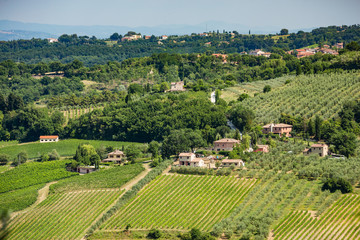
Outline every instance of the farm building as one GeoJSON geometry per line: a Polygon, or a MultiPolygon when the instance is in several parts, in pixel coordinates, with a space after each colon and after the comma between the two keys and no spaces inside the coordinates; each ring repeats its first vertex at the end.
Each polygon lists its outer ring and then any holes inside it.
{"type": "Polygon", "coordinates": [[[182,81],[178,81],[180,82],[171,82],[170,90],[168,91],[185,91],[184,84],[184,82],[182,81]]]}
{"type": "Polygon", "coordinates": [[[276,124],[270,123],[272,124],[268,124],[262,127],[262,132],[265,134],[273,133],[275,134],[279,134],[279,136],[282,136],[285,132],[286,137],[287,137],[291,136],[290,132],[292,131],[292,125],[280,123],[281,124],[276,124]]]}
{"type": "Polygon", "coordinates": [[[307,148],[303,151],[303,155],[307,155],[305,156],[312,155],[319,155],[321,157],[327,156],[329,152],[328,145],[326,144],[313,144],[309,149],[307,148]]]}
{"type": "Polygon", "coordinates": [[[122,151],[116,150],[115,151],[108,153],[108,157],[105,159],[101,161],[104,162],[113,162],[117,164],[121,164],[124,160],[125,155],[122,151]]]}
{"type": "Polygon", "coordinates": [[[53,142],[58,142],[59,140],[59,136],[55,135],[51,135],[53,136],[40,136],[40,143],[53,142]]]}
{"type": "Polygon", "coordinates": [[[96,171],[95,166],[79,166],[78,168],[77,166],[77,171],[78,173],[85,174],[90,173],[96,171]]]}
{"type": "Polygon", "coordinates": [[[223,138],[225,139],[221,139],[214,142],[214,150],[217,151],[225,150],[226,151],[232,151],[234,147],[236,144],[240,144],[240,140],[233,139],[227,138],[223,138]]]}
{"type": "Polygon", "coordinates": [[[236,167],[244,166],[244,162],[240,159],[225,159],[221,161],[223,167],[231,167],[229,166],[234,165],[236,167]]]}
{"type": "Polygon", "coordinates": [[[193,153],[180,153],[179,156],[179,165],[182,166],[202,167],[205,167],[205,164],[203,159],[201,158],[196,158],[196,155],[193,153]]]}
{"type": "Polygon", "coordinates": [[[265,152],[265,153],[269,152],[269,146],[267,145],[257,145],[257,149],[253,151],[256,152],[265,152]]]}

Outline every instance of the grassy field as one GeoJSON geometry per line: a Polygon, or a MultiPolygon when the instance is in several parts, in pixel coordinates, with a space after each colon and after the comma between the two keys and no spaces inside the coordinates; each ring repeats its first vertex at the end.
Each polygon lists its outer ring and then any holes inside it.
{"type": "Polygon", "coordinates": [[[43,153],[51,152],[54,148],[61,156],[71,156],[75,155],[76,150],[79,144],[83,143],[87,143],[92,145],[96,148],[103,146],[111,146],[121,149],[122,146],[127,146],[133,144],[139,145],[140,146],[144,144],[138,143],[125,142],[111,141],[91,140],[71,139],[66,140],[61,140],[58,142],[50,143],[46,143],[34,142],[15,145],[8,146],[0,148],[0,154],[8,154],[13,158],[22,151],[26,151],[29,158],[37,158],[43,153]]]}
{"type": "Polygon", "coordinates": [[[144,167],[140,164],[130,164],[132,165],[119,166],[115,166],[108,169],[104,169],[90,174],[76,176],[71,178],[61,180],[56,184],[50,186],[50,193],[57,193],[67,191],[90,189],[118,188],[143,171],[144,167]]]}
{"type": "Polygon", "coordinates": [[[274,79],[259,81],[243,83],[235,86],[224,89],[221,93],[221,98],[228,102],[237,100],[240,94],[245,93],[252,97],[253,97],[255,93],[260,93],[262,92],[265,85],[270,85],[272,89],[280,88],[284,86],[285,86],[285,81],[294,79],[294,76],[287,76],[283,77],[274,79]]]}
{"type": "Polygon", "coordinates": [[[14,140],[15,141],[0,141],[0,148],[10,146],[19,144],[18,143],[18,141],[14,140]]]}
{"type": "Polygon", "coordinates": [[[307,211],[295,211],[286,216],[282,222],[274,229],[274,239],[325,239],[360,239],[360,196],[356,195],[344,195],[325,212],[319,216],[307,211]]]}
{"type": "Polygon", "coordinates": [[[18,211],[26,208],[33,204],[36,200],[38,196],[38,190],[42,188],[45,184],[38,184],[40,185],[36,185],[24,188],[3,193],[0,194],[0,198],[1,208],[8,209],[9,209],[14,212],[14,211],[18,211]]]}
{"type": "MultiPolygon", "coordinates": [[[[353,73],[333,74],[328,74],[300,76],[293,78],[289,84],[274,88],[269,93],[261,93],[254,97],[244,100],[241,104],[246,107],[255,111],[256,121],[261,124],[277,121],[282,113],[290,114],[307,118],[311,118],[318,115],[325,119],[336,117],[345,102],[360,98],[360,76],[359,72],[351,72],[353,73]]],[[[227,98],[226,93],[223,98],[227,98]]]]}
{"type": "Polygon", "coordinates": [[[204,230],[210,230],[214,224],[218,222],[223,218],[230,214],[234,207],[238,205],[255,184],[257,180],[249,179],[240,179],[233,177],[226,177],[204,176],[163,175],[152,182],[145,188],[139,192],[138,196],[122,208],[106,222],[100,229],[105,230],[116,230],[123,229],[129,224],[135,229],[148,229],[155,228],[166,229],[187,230],[195,227],[204,230]]]}

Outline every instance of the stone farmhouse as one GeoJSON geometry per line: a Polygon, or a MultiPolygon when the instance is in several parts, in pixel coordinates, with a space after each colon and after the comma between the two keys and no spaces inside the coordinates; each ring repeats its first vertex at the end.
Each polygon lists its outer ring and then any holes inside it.
{"type": "Polygon", "coordinates": [[[50,135],[52,136],[40,136],[40,143],[53,142],[58,142],[59,140],[59,136],[55,135],[50,135]]]}
{"type": "Polygon", "coordinates": [[[234,165],[236,167],[244,166],[245,165],[243,161],[240,159],[225,159],[220,162],[223,164],[220,164],[224,167],[231,167],[229,166],[234,165]]]}
{"type": "Polygon", "coordinates": [[[269,146],[267,145],[257,145],[257,149],[253,151],[256,152],[262,152],[266,153],[269,152],[269,146]]]}
{"type": "Polygon", "coordinates": [[[225,139],[221,139],[214,142],[214,146],[213,150],[218,151],[224,150],[227,151],[232,151],[236,144],[240,144],[240,140],[233,139],[229,138],[223,138],[225,139]]]}
{"type": "Polygon", "coordinates": [[[286,137],[290,137],[291,136],[290,132],[292,131],[292,125],[280,123],[279,124],[275,124],[271,123],[272,124],[268,124],[262,127],[262,130],[263,134],[268,134],[270,133],[279,134],[279,136],[282,136],[285,132],[286,137]]]}
{"type": "Polygon", "coordinates": [[[116,164],[121,164],[124,160],[125,155],[122,151],[116,150],[115,151],[108,153],[108,157],[105,159],[101,161],[104,162],[112,162],[116,164]]]}
{"type": "Polygon", "coordinates": [[[179,156],[179,165],[182,166],[202,167],[205,167],[204,160],[201,158],[196,158],[196,155],[193,153],[180,153],[179,156]]]}
{"type": "Polygon", "coordinates": [[[319,155],[321,157],[327,156],[329,153],[329,149],[327,144],[312,144],[310,148],[306,148],[303,152],[303,155],[307,156],[312,155],[319,155]]]}
{"type": "Polygon", "coordinates": [[[184,82],[182,81],[178,82],[171,82],[170,89],[169,91],[185,91],[184,84],[184,82]]]}
{"type": "Polygon", "coordinates": [[[81,166],[77,167],[77,172],[81,174],[85,174],[90,173],[96,171],[95,166],[81,166]]]}

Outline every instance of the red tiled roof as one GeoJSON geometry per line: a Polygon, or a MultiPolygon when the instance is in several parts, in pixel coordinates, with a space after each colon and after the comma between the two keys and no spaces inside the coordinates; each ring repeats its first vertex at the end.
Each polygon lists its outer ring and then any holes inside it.
{"type": "Polygon", "coordinates": [[[54,135],[50,136],[40,136],[40,139],[56,139],[59,137],[57,135],[54,135]]]}
{"type": "Polygon", "coordinates": [[[240,141],[235,139],[225,138],[223,139],[221,139],[214,142],[217,143],[227,143],[225,142],[239,143],[240,141]]]}
{"type": "Polygon", "coordinates": [[[191,162],[199,162],[204,159],[200,158],[193,158],[195,159],[191,160],[191,162]]]}
{"type": "Polygon", "coordinates": [[[125,154],[121,151],[117,150],[114,151],[109,153],[110,154],[123,154],[121,155],[125,154]]]}
{"type": "MultiPolygon", "coordinates": [[[[291,126],[291,128],[294,126],[287,124],[280,123],[278,124],[274,124],[274,126],[272,127],[284,128],[287,127],[285,128],[290,128],[291,126]]],[[[270,128],[271,124],[266,124],[268,125],[263,126],[263,128],[270,128]]]]}
{"type": "Polygon", "coordinates": [[[223,162],[221,163],[238,163],[239,162],[243,163],[244,162],[240,159],[225,159],[221,161],[223,162]]]}
{"type": "Polygon", "coordinates": [[[193,153],[181,153],[180,152],[179,157],[184,156],[192,156],[196,154],[193,153]]]}
{"type": "Polygon", "coordinates": [[[317,147],[321,148],[327,146],[326,144],[314,144],[310,146],[313,148],[317,147]]]}

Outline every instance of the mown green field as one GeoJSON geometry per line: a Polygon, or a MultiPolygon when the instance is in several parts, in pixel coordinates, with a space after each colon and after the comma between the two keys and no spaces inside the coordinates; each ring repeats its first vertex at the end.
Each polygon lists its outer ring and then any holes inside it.
{"type": "Polygon", "coordinates": [[[285,86],[285,81],[294,79],[294,76],[285,76],[279,78],[267,80],[243,83],[235,86],[224,89],[221,93],[221,98],[228,102],[233,101],[237,101],[238,98],[240,94],[245,93],[252,97],[253,97],[255,93],[260,93],[262,92],[265,85],[270,85],[272,89],[280,88],[284,86],[285,86]]]}
{"type": "Polygon", "coordinates": [[[228,215],[237,206],[256,183],[256,179],[241,179],[233,177],[205,176],[173,175],[163,175],[153,181],[145,188],[140,192],[136,198],[122,208],[99,228],[107,231],[123,229],[129,224],[135,229],[149,229],[153,228],[183,230],[188,230],[194,227],[207,231],[211,230],[212,226],[228,215]]]}
{"type": "Polygon", "coordinates": [[[66,140],[61,140],[58,142],[50,143],[46,143],[34,142],[7,146],[0,148],[0,154],[7,154],[14,158],[18,153],[22,151],[26,151],[29,158],[35,158],[39,157],[42,153],[46,153],[50,152],[54,149],[62,156],[71,156],[75,155],[76,150],[79,144],[84,143],[88,143],[92,145],[96,148],[103,146],[112,146],[121,150],[122,146],[126,146],[133,144],[140,146],[144,144],[140,143],[123,142],[113,141],[90,140],[74,139],[68,139],[66,140]]]}

